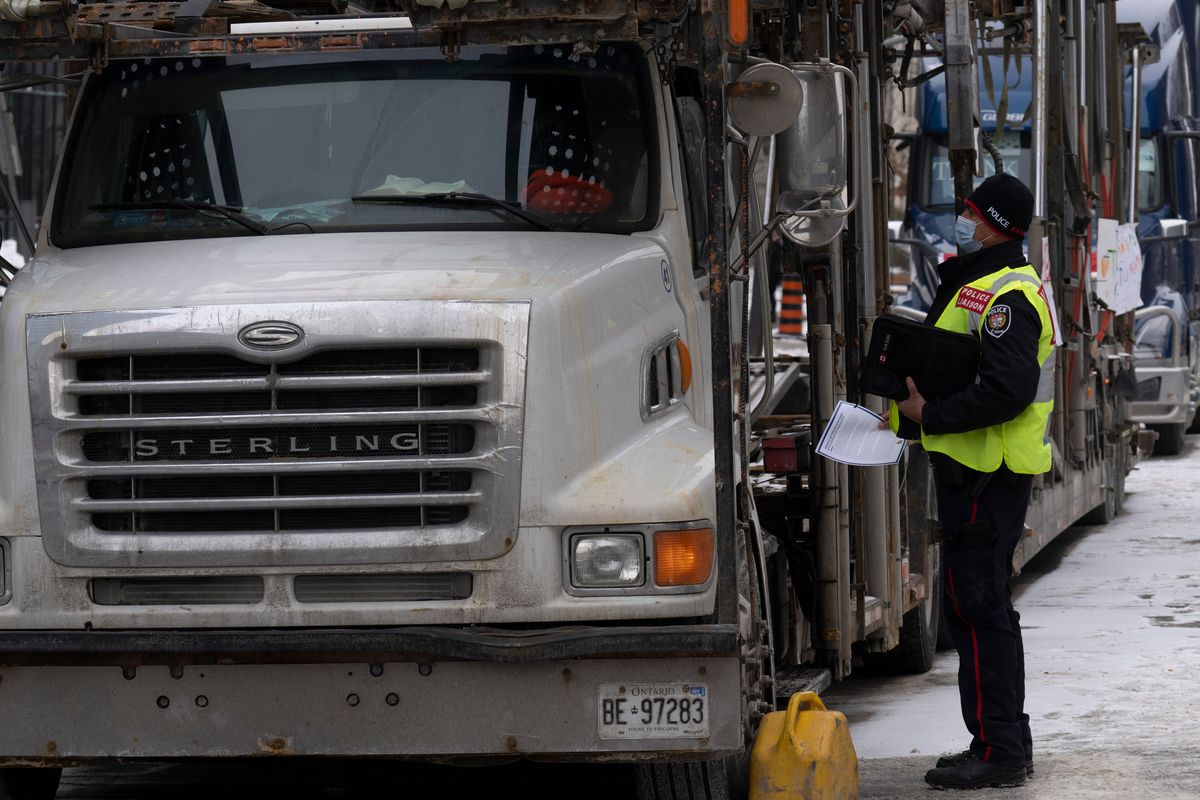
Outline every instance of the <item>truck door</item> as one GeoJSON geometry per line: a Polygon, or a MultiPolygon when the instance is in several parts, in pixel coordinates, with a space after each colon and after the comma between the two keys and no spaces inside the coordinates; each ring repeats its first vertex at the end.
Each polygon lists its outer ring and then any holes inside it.
{"type": "MultiPolygon", "coordinates": [[[[675,120],[676,156],[679,162],[683,192],[679,205],[687,227],[690,280],[681,283],[679,298],[689,319],[689,325],[695,328],[693,356],[704,386],[711,386],[711,362],[707,344],[711,340],[708,302],[709,266],[703,261],[705,242],[709,234],[709,209],[706,185],[706,163],[707,133],[698,72],[679,66],[669,95],[675,120]]],[[[694,392],[691,401],[698,421],[707,423],[709,402],[706,392],[694,392]]],[[[688,270],[675,269],[676,275],[684,275],[688,270]]]]}

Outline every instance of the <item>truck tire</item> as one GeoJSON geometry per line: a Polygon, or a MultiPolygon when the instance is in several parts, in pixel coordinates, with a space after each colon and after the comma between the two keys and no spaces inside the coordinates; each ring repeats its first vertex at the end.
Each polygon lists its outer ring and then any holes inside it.
{"type": "Polygon", "coordinates": [[[637,767],[636,788],[638,800],[744,800],[748,794],[748,774],[738,758],[729,757],[713,761],[650,764],[637,767]]]}
{"type": "Polygon", "coordinates": [[[900,635],[900,644],[897,650],[897,671],[912,674],[921,674],[929,671],[933,666],[938,648],[942,617],[941,543],[929,546],[927,562],[935,565],[930,578],[926,595],[923,601],[904,615],[900,635]]]}
{"type": "Polygon", "coordinates": [[[56,796],[62,773],[62,768],[44,768],[8,767],[0,769],[0,800],[51,800],[56,796]]]}
{"type": "Polygon", "coordinates": [[[1153,455],[1178,455],[1182,450],[1184,445],[1185,427],[1184,423],[1178,423],[1169,425],[1151,426],[1159,435],[1153,449],[1153,455]]]}
{"type": "Polygon", "coordinates": [[[940,556],[941,543],[930,545],[926,563],[933,565],[932,575],[925,598],[903,616],[899,644],[893,649],[884,653],[864,653],[864,660],[869,668],[874,671],[892,674],[922,674],[932,669],[941,642],[940,635],[942,627],[942,588],[940,556]]]}
{"type": "Polygon", "coordinates": [[[1193,434],[1200,433],[1200,409],[1194,415],[1191,422],[1186,429],[1186,433],[1193,434]]]}
{"type": "Polygon", "coordinates": [[[1106,483],[1108,487],[1103,492],[1103,501],[1080,519],[1080,523],[1086,525],[1105,525],[1114,519],[1119,511],[1118,502],[1118,493],[1123,493],[1124,479],[1124,464],[1114,464],[1106,465],[1106,483]],[[1119,478],[1115,474],[1119,472],[1119,478]]]}
{"type": "Polygon", "coordinates": [[[1122,513],[1127,490],[1125,486],[1130,456],[1129,446],[1118,445],[1117,452],[1118,457],[1114,464],[1114,471],[1112,479],[1115,488],[1114,497],[1114,517],[1122,513]]]}

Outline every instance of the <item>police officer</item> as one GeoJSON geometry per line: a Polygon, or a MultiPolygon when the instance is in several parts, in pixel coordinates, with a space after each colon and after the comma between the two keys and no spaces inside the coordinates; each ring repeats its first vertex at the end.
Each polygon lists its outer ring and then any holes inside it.
{"type": "Polygon", "coordinates": [[[1032,743],[1028,716],[1024,712],[1024,657],[1019,615],[1012,606],[1010,587],[1013,552],[1022,534],[1034,476],[1051,469],[1051,449],[1047,436],[1054,389],[1054,362],[1050,308],[1036,271],[1028,263],[1021,244],[1032,218],[1033,198],[1026,186],[1012,175],[999,174],[986,179],[966,200],[964,213],[955,221],[959,255],[939,266],[941,282],[925,323],[944,329],[979,336],[982,357],[976,382],[958,393],[927,401],[909,377],[909,396],[892,416],[892,424],[904,438],[919,438],[933,465],[943,543],[945,616],[960,660],[958,680],[964,722],[972,738],[968,750],[941,758],[925,778],[934,788],[972,788],[1021,785],[1032,771],[1032,743]]]}

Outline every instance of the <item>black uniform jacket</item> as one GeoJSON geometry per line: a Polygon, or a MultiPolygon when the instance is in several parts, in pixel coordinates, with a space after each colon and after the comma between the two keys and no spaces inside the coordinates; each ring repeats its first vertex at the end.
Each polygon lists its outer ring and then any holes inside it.
{"type": "MultiPolygon", "coordinates": [[[[924,407],[921,427],[926,434],[952,434],[988,427],[1012,420],[1034,401],[1041,369],[1037,358],[1041,327],[1038,313],[1021,290],[1012,290],[1004,294],[981,324],[981,358],[977,381],[964,390],[937,400],[929,400],[924,407]],[[999,306],[1008,306],[1007,316],[1003,311],[999,306]]],[[[1017,268],[1028,264],[1019,241],[1010,241],[970,254],[949,259],[939,266],[940,284],[925,323],[932,326],[964,285],[1006,267],[1017,268]]],[[[907,438],[917,438],[916,425],[904,417],[899,434],[907,438]]]]}

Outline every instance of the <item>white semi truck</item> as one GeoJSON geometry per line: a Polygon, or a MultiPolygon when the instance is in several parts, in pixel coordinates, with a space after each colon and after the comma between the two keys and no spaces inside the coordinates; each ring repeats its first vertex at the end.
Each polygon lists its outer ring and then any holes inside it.
{"type": "MultiPolygon", "coordinates": [[[[938,633],[939,546],[922,455],[913,447],[902,467],[852,470],[811,453],[837,399],[883,404],[858,392],[857,367],[872,320],[887,309],[885,130],[878,88],[902,63],[894,38],[920,50],[971,47],[964,0],[927,4],[814,2],[628,3],[623,0],[378,5],[329,8],[210,2],[85,4],[0,2],[0,60],[60,62],[52,81],[72,86],[73,118],[32,260],[11,279],[0,307],[0,699],[0,775],[11,797],[51,797],[61,766],[98,760],[277,755],[384,756],[446,760],[546,758],[637,762],[645,797],[728,797],[746,788],[738,770],[759,718],[799,685],[848,674],[855,651],[898,669],[928,669],[938,633]],[[788,237],[783,258],[807,288],[808,355],[776,359],[770,345],[765,241],[776,226],[788,237]],[[751,323],[763,329],[761,356],[750,352],[751,323]]],[[[1039,481],[1019,564],[1084,513],[1113,514],[1137,441],[1115,388],[1129,363],[1127,319],[1099,344],[1084,335],[1093,306],[1073,290],[1067,237],[1092,211],[1062,203],[1072,153],[1040,136],[1036,255],[1064,310],[1052,470],[1039,481]]],[[[1101,80],[1082,88],[1046,65],[1059,60],[1098,76],[1120,53],[1081,47],[1083,29],[1117,40],[1108,3],[1085,1],[992,9],[1036,29],[1041,96],[1104,94],[1101,80]]],[[[955,176],[971,165],[973,119],[951,119],[955,176]]],[[[1120,181],[1119,150],[1095,146],[1093,174],[1120,181]]],[[[952,93],[973,87],[968,58],[947,68],[952,93]]],[[[1081,128],[1099,141],[1121,126],[1095,116],[1081,128]]],[[[1050,102],[1038,128],[1062,124],[1068,105],[1050,102]]]]}

